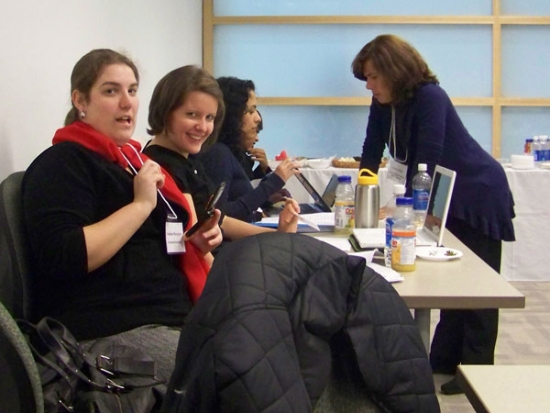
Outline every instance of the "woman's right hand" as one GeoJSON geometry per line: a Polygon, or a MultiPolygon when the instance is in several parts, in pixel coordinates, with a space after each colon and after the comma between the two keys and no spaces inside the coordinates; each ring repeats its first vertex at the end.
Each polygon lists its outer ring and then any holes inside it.
{"type": "Polygon", "coordinates": [[[276,174],[285,182],[291,177],[299,173],[299,170],[297,162],[293,160],[287,158],[280,163],[277,167],[274,172],[276,174]]]}
{"type": "Polygon", "coordinates": [[[142,167],[134,179],[134,202],[144,205],[151,211],[156,207],[157,201],[157,189],[163,188],[165,177],[159,165],[155,162],[151,160],[146,160],[142,167]]]}
{"type": "Polygon", "coordinates": [[[295,199],[287,198],[285,202],[285,206],[279,215],[278,232],[296,232],[298,224],[298,215],[300,212],[300,208],[298,203],[295,199]]]}

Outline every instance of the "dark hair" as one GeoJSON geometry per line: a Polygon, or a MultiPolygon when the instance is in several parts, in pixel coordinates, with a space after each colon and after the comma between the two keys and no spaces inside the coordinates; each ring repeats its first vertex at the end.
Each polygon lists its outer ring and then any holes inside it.
{"type": "Polygon", "coordinates": [[[214,121],[214,128],[208,139],[212,139],[215,141],[223,120],[225,111],[223,96],[217,81],[213,76],[204,69],[198,67],[193,65],[187,65],[171,71],[161,79],[155,87],[149,105],[149,113],[148,117],[149,127],[146,132],[150,135],[155,135],[166,132],[166,128],[169,121],[170,114],[184,103],[190,93],[196,91],[202,92],[213,96],[218,101],[218,109],[214,121]]]}
{"type": "Polygon", "coordinates": [[[223,93],[223,97],[225,104],[226,114],[217,140],[229,146],[234,153],[242,151],[241,144],[241,132],[243,115],[245,113],[250,92],[255,90],[255,86],[252,80],[245,80],[234,77],[219,77],[217,80],[223,93]]]}
{"type": "Polygon", "coordinates": [[[400,102],[412,96],[412,94],[419,85],[427,83],[439,83],[437,78],[431,71],[419,52],[411,45],[404,40],[397,36],[388,34],[378,36],[363,47],[354,59],[351,66],[353,74],[357,79],[366,81],[363,73],[363,69],[366,62],[369,60],[374,67],[386,80],[391,90],[392,97],[392,101],[396,103],[400,102]]]}
{"type": "MultiPolygon", "coordinates": [[[[139,83],[139,73],[137,67],[130,58],[121,53],[108,49],[95,49],[82,56],[73,68],[71,75],[71,94],[75,89],[82,93],[87,101],[89,101],[91,89],[97,80],[101,75],[106,66],[114,64],[123,64],[129,66],[133,72],[137,82],[139,83]]],[[[67,114],[65,120],[65,127],[80,119],[79,114],[79,110],[75,107],[73,103],[71,108],[67,114]]]]}

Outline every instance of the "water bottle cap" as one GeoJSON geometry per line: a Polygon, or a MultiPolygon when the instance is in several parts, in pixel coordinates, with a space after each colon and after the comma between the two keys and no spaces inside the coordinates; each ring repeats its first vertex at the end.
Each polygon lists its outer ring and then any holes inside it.
{"type": "Polygon", "coordinates": [[[368,169],[362,169],[359,171],[358,180],[358,184],[361,185],[378,185],[378,176],[368,169]],[[370,176],[362,174],[365,173],[370,174],[370,176]]]}
{"type": "Polygon", "coordinates": [[[413,206],[413,198],[411,197],[399,197],[397,198],[396,199],[396,206],[409,205],[413,206]]]}
{"type": "Polygon", "coordinates": [[[418,166],[418,171],[422,171],[423,172],[427,171],[427,164],[425,163],[419,163],[418,166]]]}
{"type": "Polygon", "coordinates": [[[345,175],[341,175],[343,176],[338,176],[338,182],[341,183],[351,183],[351,176],[345,175]]]}

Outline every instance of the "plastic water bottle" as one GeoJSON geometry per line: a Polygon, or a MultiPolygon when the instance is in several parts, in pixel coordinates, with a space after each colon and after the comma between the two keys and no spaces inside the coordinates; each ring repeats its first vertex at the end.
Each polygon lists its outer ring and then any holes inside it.
{"type": "Polygon", "coordinates": [[[334,210],[335,220],[335,234],[351,234],[355,225],[354,226],[355,208],[355,194],[351,182],[351,176],[344,175],[338,177],[338,185],[336,189],[336,193],[334,210]]]}
{"type": "Polygon", "coordinates": [[[549,161],[550,159],[550,143],[548,140],[548,136],[546,135],[539,135],[540,149],[541,157],[540,161],[544,162],[545,161],[549,161]]]}
{"type": "Polygon", "coordinates": [[[406,191],[405,185],[399,184],[394,184],[393,191],[393,197],[387,202],[385,210],[386,212],[385,224],[386,234],[386,242],[384,251],[385,263],[386,267],[391,267],[391,248],[392,232],[394,220],[394,214],[396,206],[396,199],[399,197],[403,197],[406,191]]]}
{"type": "Polygon", "coordinates": [[[539,136],[535,136],[533,137],[532,148],[532,152],[534,159],[535,164],[539,163],[542,159],[541,146],[539,138],[539,136]]]}
{"type": "Polygon", "coordinates": [[[414,222],[419,230],[423,227],[426,214],[431,186],[431,178],[427,172],[427,165],[421,162],[418,166],[418,173],[413,178],[412,184],[413,194],[413,208],[415,216],[414,222]]]}
{"type": "Polygon", "coordinates": [[[392,230],[391,253],[391,268],[400,272],[414,271],[416,268],[416,226],[414,222],[415,215],[413,209],[413,199],[409,197],[398,197],[396,200],[396,208],[394,212],[394,220],[392,230]]]}

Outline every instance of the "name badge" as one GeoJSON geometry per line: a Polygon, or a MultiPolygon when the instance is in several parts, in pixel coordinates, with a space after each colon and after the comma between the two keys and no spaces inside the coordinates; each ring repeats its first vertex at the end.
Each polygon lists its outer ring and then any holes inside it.
{"type": "Polygon", "coordinates": [[[168,254],[179,254],[185,252],[184,233],[183,224],[178,221],[168,220],[170,221],[166,221],[166,226],[165,235],[167,251],[168,254]]]}
{"type": "Polygon", "coordinates": [[[388,163],[388,179],[390,179],[396,183],[405,184],[408,165],[400,163],[396,161],[391,157],[388,163]]]}

